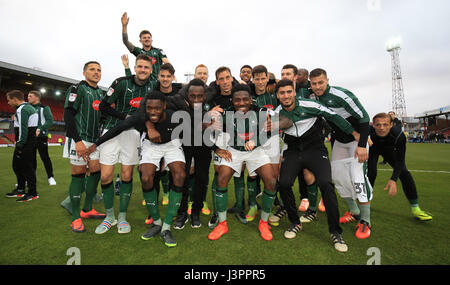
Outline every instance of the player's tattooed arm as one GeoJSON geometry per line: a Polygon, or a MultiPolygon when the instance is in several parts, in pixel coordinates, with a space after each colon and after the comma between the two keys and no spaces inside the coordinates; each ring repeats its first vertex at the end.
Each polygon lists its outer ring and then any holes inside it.
{"type": "Polygon", "coordinates": [[[128,17],[126,12],[122,15],[121,19],[122,25],[122,40],[124,44],[130,52],[132,52],[134,48],[134,46],[128,39],[127,26],[129,21],[129,17],[128,17]]]}

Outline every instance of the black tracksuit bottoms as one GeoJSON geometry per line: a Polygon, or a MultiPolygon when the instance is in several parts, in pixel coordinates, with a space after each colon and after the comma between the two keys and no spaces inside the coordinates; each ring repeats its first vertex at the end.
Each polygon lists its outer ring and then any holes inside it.
{"type": "Polygon", "coordinates": [[[329,230],[330,233],[342,233],[342,229],[339,225],[339,214],[337,198],[331,176],[331,167],[326,147],[323,145],[313,146],[303,150],[296,148],[289,148],[284,151],[280,170],[279,185],[280,196],[283,202],[291,223],[299,224],[300,222],[298,214],[294,195],[292,189],[295,180],[299,174],[305,168],[311,171],[315,177],[317,185],[321,192],[327,215],[329,230]]]}
{"type": "Polygon", "coordinates": [[[203,206],[203,202],[207,191],[209,179],[209,172],[211,160],[211,148],[204,146],[183,146],[186,164],[186,176],[181,203],[178,210],[178,214],[187,213],[188,203],[188,198],[189,194],[188,192],[189,178],[188,180],[191,163],[193,157],[194,159],[194,177],[195,181],[194,185],[193,194],[192,215],[199,215],[201,210],[203,206]]]}
{"type": "Polygon", "coordinates": [[[52,163],[48,152],[48,138],[46,137],[36,137],[36,147],[37,152],[36,151],[35,150],[36,156],[35,155],[34,158],[33,165],[36,170],[37,166],[37,153],[38,152],[45,167],[48,178],[52,177],[54,176],[53,171],[52,163]]]}
{"type": "Polygon", "coordinates": [[[28,189],[28,194],[37,195],[36,186],[36,172],[35,168],[33,164],[33,160],[36,156],[35,142],[34,138],[28,140],[25,145],[21,151],[17,150],[17,147],[14,151],[12,165],[15,174],[17,178],[18,185],[17,189],[25,190],[25,182],[27,183],[28,189]]]}

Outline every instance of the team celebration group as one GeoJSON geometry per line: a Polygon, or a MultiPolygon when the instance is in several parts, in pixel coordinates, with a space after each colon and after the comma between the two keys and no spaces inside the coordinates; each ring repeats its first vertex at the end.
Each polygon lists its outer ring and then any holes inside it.
{"type": "MultiPolygon", "coordinates": [[[[317,221],[317,210],[326,212],[331,243],[338,252],[345,252],[349,249],[343,238],[340,224],[356,222],[355,235],[359,240],[369,238],[372,232],[370,209],[379,155],[392,166],[393,172],[385,188],[392,197],[397,193],[396,181],[400,179],[413,216],[422,221],[432,220],[432,216],[420,209],[415,182],[405,164],[406,139],[400,126],[394,124],[395,115],[382,112],[371,118],[355,95],[346,89],[329,85],[327,72],[320,68],[309,71],[288,63],[282,67],[280,80],[263,65],[241,67],[239,80],[235,78],[228,67],[222,66],[215,71],[215,81],[206,86],[210,70],[201,63],[195,68],[194,79],[187,84],[175,83],[175,69],[161,49],[153,47],[151,32],[144,30],[139,36],[142,47],[137,47],[128,40],[128,17],[125,12],[121,18],[123,43],[136,58],[133,75],[128,65],[128,56],[122,56],[126,76],[116,78],[105,93],[98,85],[102,72],[100,63],[91,60],[84,65],[82,81],[67,90],[64,108],[66,135],[63,156],[70,161],[71,177],[68,197],[60,204],[72,214],[71,228],[75,232],[85,232],[84,218],[104,219],[95,229],[95,234],[104,234],[116,225],[119,234],[129,233],[132,228],[126,217],[133,188],[133,171],[138,171],[145,205],[149,213],[145,221],[149,228],[141,237],[144,241],[160,236],[167,247],[178,245],[171,229],[182,230],[188,221],[194,229],[201,227],[200,214],[210,215],[208,240],[218,240],[228,232],[227,215],[232,213],[243,225],[253,221],[260,212],[259,233],[266,242],[272,239],[271,226],[279,226],[281,219],[288,218],[290,225],[283,234],[286,239],[293,239],[302,229],[302,224],[317,221]],[[205,201],[209,184],[211,160],[214,165],[214,177],[211,183],[213,205],[211,211],[205,201]],[[231,208],[228,204],[229,182],[233,177],[235,202],[231,208]],[[99,196],[103,201],[106,213],[98,213],[92,205],[99,196]],[[345,215],[339,215],[337,193],[348,206],[345,215]],[[293,186],[297,179],[301,204],[297,207],[293,186]],[[160,184],[163,190],[162,205],[166,206],[162,219],[159,203],[160,184]],[[115,183],[115,164],[120,164],[120,181],[115,183]],[[119,195],[119,212],[115,216],[114,195],[119,195]],[[329,138],[332,146],[330,159],[324,141],[329,138]],[[102,195],[96,193],[100,182],[102,195]],[[82,194],[85,202],[81,208],[82,194]]],[[[37,137],[47,132],[49,119],[44,114],[45,106],[30,100],[30,96],[40,98],[39,92],[29,92],[27,103],[22,92],[15,90],[7,93],[8,104],[16,108],[14,124],[17,142],[12,165],[18,180],[18,187],[7,197],[19,197],[22,202],[37,199],[35,168],[37,137]]],[[[52,172],[48,169],[49,183],[55,183],[52,172]]]]}

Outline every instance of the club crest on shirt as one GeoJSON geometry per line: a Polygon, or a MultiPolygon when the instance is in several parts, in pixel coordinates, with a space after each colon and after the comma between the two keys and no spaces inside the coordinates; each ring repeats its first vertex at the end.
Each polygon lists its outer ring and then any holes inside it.
{"type": "Polygon", "coordinates": [[[107,96],[111,96],[114,92],[114,89],[110,87],[107,92],[107,96]]]}
{"type": "Polygon", "coordinates": [[[69,97],[69,102],[74,102],[76,100],[77,96],[77,94],[75,93],[71,93],[69,97]]]}

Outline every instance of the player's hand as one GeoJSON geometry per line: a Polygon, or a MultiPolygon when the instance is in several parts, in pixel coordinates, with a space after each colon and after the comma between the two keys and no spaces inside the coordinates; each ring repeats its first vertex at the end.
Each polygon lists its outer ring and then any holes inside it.
{"type": "Polygon", "coordinates": [[[214,107],[209,111],[216,111],[222,113],[225,111],[219,106],[221,105],[218,105],[214,107]]]}
{"type": "Polygon", "coordinates": [[[358,132],[354,131],[353,130],[352,134],[354,138],[357,142],[359,142],[360,136],[360,134],[358,132]]]}
{"type": "Polygon", "coordinates": [[[373,142],[370,138],[369,136],[368,141],[369,146],[370,148],[373,144],[373,142]]]}
{"type": "Polygon", "coordinates": [[[254,141],[250,140],[251,141],[247,141],[245,144],[244,149],[248,151],[249,151],[253,150],[256,146],[256,143],[254,141]]]}
{"type": "Polygon", "coordinates": [[[88,150],[84,153],[83,158],[85,161],[89,161],[90,159],[90,157],[89,157],[91,153],[92,153],[96,150],[97,146],[94,144],[93,144],[87,149],[88,150]]]}
{"type": "Polygon", "coordinates": [[[129,22],[129,17],[127,17],[127,13],[126,12],[122,15],[121,20],[123,26],[127,26],[129,22]]]}
{"type": "Polygon", "coordinates": [[[355,153],[354,157],[357,158],[358,158],[358,162],[361,163],[366,162],[364,161],[368,160],[368,153],[366,148],[361,147],[357,147],[355,151],[355,153]]]}
{"type": "Polygon", "coordinates": [[[129,69],[129,63],[128,56],[125,54],[121,56],[122,61],[123,65],[125,68],[125,69],[129,69]]]}
{"type": "Polygon", "coordinates": [[[81,141],[77,142],[76,142],[75,146],[77,157],[83,157],[83,158],[85,161],[84,157],[84,153],[85,154],[87,150],[85,144],[81,141]]]}
{"type": "Polygon", "coordinates": [[[40,132],[40,129],[37,129],[36,132],[36,137],[39,136],[40,132]]]}
{"type": "Polygon", "coordinates": [[[221,114],[218,112],[221,112],[217,110],[216,111],[214,107],[212,110],[208,112],[208,116],[211,117],[211,123],[207,125],[209,126],[207,127],[212,126],[213,130],[221,131],[222,129],[222,125],[220,119],[221,114]]]}
{"type": "Polygon", "coordinates": [[[232,155],[229,151],[222,149],[216,149],[215,153],[220,157],[224,159],[229,162],[233,161],[232,160],[232,155]]]}
{"type": "Polygon", "coordinates": [[[395,196],[397,193],[397,186],[395,181],[391,180],[389,180],[386,185],[384,189],[385,190],[389,190],[389,192],[388,192],[391,197],[395,196]]]}
{"type": "Polygon", "coordinates": [[[268,112],[267,113],[267,119],[264,123],[264,131],[267,132],[271,131],[272,129],[272,121],[268,112]]]}
{"type": "Polygon", "coordinates": [[[155,129],[148,129],[147,132],[147,134],[151,142],[156,143],[161,143],[162,141],[160,133],[155,129]]]}

